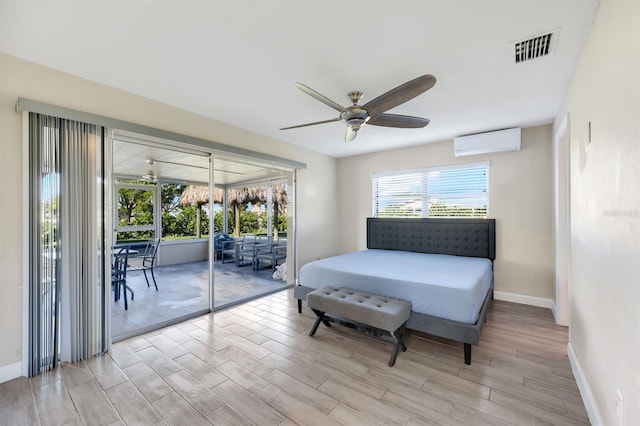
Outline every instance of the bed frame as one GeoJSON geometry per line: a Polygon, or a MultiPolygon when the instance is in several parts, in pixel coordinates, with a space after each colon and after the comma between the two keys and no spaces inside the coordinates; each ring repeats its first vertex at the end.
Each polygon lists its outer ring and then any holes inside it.
{"type": "MultiPolygon", "coordinates": [[[[485,258],[495,261],[495,219],[443,219],[421,218],[367,218],[367,249],[397,250],[423,253],[442,254],[485,258]]],[[[473,324],[463,323],[420,313],[412,312],[407,324],[407,328],[450,339],[464,343],[464,364],[471,365],[471,345],[478,345],[488,308],[493,297],[493,281],[480,310],[477,322],[473,324]]],[[[302,301],[312,289],[298,284],[294,289],[294,295],[298,300],[298,312],[302,313],[302,301]]]]}

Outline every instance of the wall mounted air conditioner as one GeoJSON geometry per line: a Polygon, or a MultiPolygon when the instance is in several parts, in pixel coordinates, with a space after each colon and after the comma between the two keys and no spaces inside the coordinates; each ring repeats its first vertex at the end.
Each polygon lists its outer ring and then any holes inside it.
{"type": "Polygon", "coordinates": [[[457,157],[472,155],[513,151],[519,151],[521,146],[521,128],[513,128],[509,129],[489,132],[458,137],[454,139],[454,155],[457,157]]]}

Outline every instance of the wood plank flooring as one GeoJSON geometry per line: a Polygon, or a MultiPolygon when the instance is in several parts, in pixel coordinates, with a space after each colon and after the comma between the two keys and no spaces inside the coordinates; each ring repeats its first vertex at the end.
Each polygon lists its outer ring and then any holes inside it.
{"type": "Polygon", "coordinates": [[[550,310],[498,301],[492,303],[480,345],[473,348],[472,366],[464,365],[461,344],[412,332],[408,340],[408,352],[399,354],[395,367],[387,367],[391,344],[344,326],[321,327],[313,338],[307,336],[315,315],[307,309],[299,315],[290,289],[240,306],[117,343],[108,354],[61,368],[36,378],[19,378],[0,385],[0,425],[40,424],[45,425],[157,425],[389,425],[581,425],[589,421],[566,355],[567,328],[555,325],[550,310]]]}

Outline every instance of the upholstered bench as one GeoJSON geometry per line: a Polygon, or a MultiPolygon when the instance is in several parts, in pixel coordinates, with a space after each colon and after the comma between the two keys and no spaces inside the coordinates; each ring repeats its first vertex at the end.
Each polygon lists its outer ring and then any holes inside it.
{"type": "Polygon", "coordinates": [[[309,334],[312,337],[316,332],[321,321],[327,326],[331,326],[324,313],[390,332],[394,340],[394,346],[388,366],[393,366],[400,348],[406,352],[406,347],[403,341],[404,330],[411,311],[411,302],[381,296],[337,287],[329,286],[310,292],[307,296],[307,306],[313,310],[317,318],[309,334]]]}

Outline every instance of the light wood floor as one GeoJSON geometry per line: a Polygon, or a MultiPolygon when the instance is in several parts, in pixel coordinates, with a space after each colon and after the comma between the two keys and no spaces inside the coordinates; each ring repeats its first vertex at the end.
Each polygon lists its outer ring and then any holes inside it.
{"type": "Polygon", "coordinates": [[[493,301],[480,345],[473,348],[472,366],[465,366],[460,345],[450,342],[429,340],[427,336],[413,333],[408,342],[408,351],[400,354],[393,369],[387,366],[391,345],[343,326],[321,327],[313,338],[307,336],[315,316],[307,308],[302,315],[297,313],[291,289],[212,315],[206,316],[114,345],[109,354],[84,362],[64,366],[51,373],[32,379],[20,378],[0,385],[0,425],[29,424],[58,425],[68,424],[293,425],[369,425],[388,424],[411,425],[507,425],[588,424],[588,419],[566,356],[567,328],[555,325],[550,310],[505,302],[493,301]]]}

